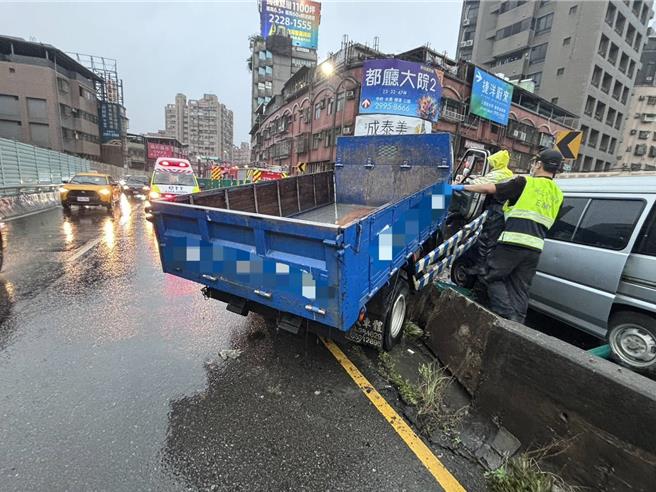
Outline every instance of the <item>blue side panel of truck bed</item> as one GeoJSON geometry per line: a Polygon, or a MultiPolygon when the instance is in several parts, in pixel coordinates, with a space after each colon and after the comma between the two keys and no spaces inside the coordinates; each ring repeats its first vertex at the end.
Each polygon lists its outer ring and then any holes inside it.
{"type": "Polygon", "coordinates": [[[446,133],[397,137],[343,137],[338,140],[338,160],[335,172],[335,191],[338,203],[371,207],[369,213],[344,225],[314,223],[290,217],[281,217],[180,203],[154,202],[155,224],[164,271],[208,286],[212,288],[280,311],[316,321],[347,332],[355,322],[360,310],[408,259],[439,227],[445,215],[450,197],[448,183],[451,161],[450,137],[446,133]]]}

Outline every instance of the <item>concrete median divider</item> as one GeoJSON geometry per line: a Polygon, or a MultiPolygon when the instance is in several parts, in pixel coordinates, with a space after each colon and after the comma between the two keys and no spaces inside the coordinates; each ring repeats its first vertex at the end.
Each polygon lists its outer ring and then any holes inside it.
{"type": "Polygon", "coordinates": [[[0,197],[0,219],[5,220],[28,214],[46,210],[58,206],[60,203],[58,190],[54,189],[43,190],[30,192],[21,192],[14,195],[4,196],[0,197]]]}
{"type": "Polygon", "coordinates": [[[587,487],[591,490],[655,490],[656,477],[656,382],[587,353],[569,344],[516,323],[501,319],[453,290],[441,292],[432,286],[418,297],[414,310],[414,318],[427,329],[429,348],[443,362],[472,397],[472,411],[492,420],[518,438],[524,449],[536,449],[560,440],[566,443],[562,450],[549,458],[549,465],[571,483],[587,487]]]}

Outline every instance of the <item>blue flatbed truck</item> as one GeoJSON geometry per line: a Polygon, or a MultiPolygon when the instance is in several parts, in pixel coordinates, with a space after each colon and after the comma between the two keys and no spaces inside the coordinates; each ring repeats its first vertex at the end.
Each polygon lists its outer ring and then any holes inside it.
{"type": "Polygon", "coordinates": [[[178,197],[172,202],[156,201],[151,204],[163,271],[202,284],[205,296],[226,302],[228,310],[244,315],[254,311],[275,319],[279,327],[294,332],[307,327],[326,334],[347,333],[353,339],[389,349],[401,336],[410,292],[425,285],[438,271],[427,258],[420,260],[421,269],[417,270],[417,259],[436,246],[437,233],[446,214],[450,198],[449,184],[453,159],[451,136],[445,133],[423,135],[339,137],[334,171],[323,172],[202,192],[178,197]]]}

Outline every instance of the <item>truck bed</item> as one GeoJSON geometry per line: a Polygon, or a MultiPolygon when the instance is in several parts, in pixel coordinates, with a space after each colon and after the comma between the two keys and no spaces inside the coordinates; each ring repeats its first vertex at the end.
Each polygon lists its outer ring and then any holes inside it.
{"type": "Polygon", "coordinates": [[[448,133],[397,137],[339,137],[336,170],[203,192],[176,198],[175,202],[155,201],[152,206],[163,271],[206,285],[218,297],[246,312],[259,306],[276,312],[308,319],[347,332],[356,321],[360,311],[439,227],[448,207],[451,146],[448,133]]]}

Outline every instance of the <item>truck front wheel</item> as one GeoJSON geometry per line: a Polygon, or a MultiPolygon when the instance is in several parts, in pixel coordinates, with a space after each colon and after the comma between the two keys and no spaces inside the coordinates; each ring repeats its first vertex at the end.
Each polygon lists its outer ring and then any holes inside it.
{"type": "Polygon", "coordinates": [[[405,322],[409,299],[409,290],[407,282],[403,279],[399,278],[393,294],[390,300],[389,307],[385,319],[383,345],[384,350],[390,350],[401,339],[405,322]]]}

